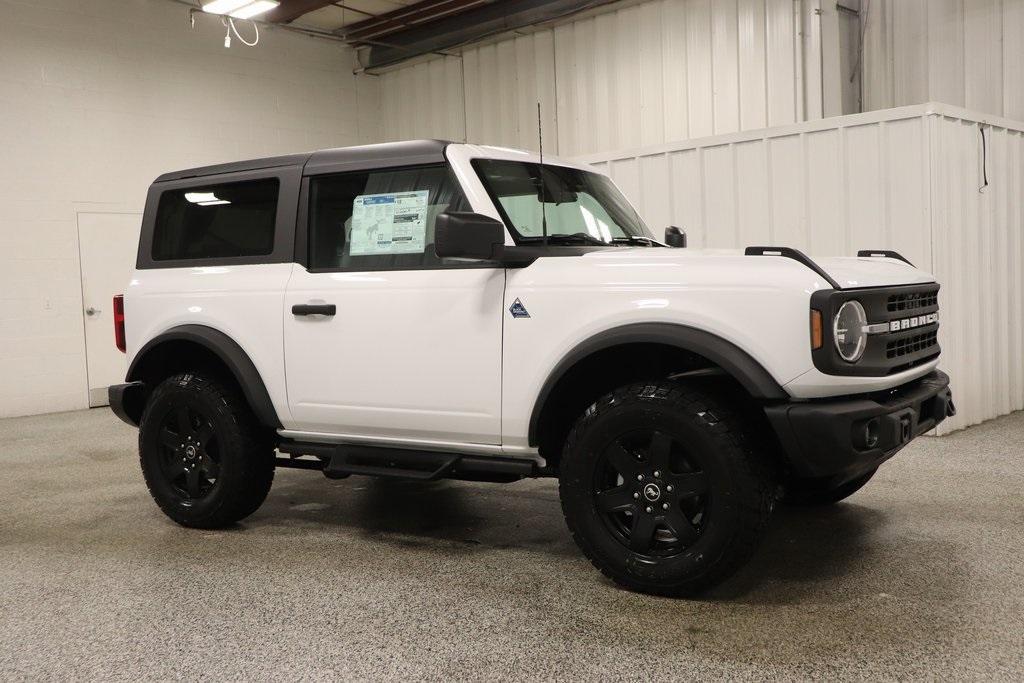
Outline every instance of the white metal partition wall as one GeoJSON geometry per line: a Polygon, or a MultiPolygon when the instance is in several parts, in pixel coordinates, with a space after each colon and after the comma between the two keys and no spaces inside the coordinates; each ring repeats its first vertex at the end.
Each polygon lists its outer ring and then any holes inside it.
{"type": "Polygon", "coordinates": [[[656,232],[671,224],[685,228],[691,247],[739,247],[758,244],[794,246],[814,255],[854,254],[860,248],[893,248],[920,266],[934,272],[941,284],[943,368],[952,376],[959,414],[942,425],[941,434],[1024,408],[1024,253],[1022,201],[1024,194],[1024,124],[937,103],[912,106],[580,158],[609,172],[656,232]]]}
{"type": "Polygon", "coordinates": [[[860,5],[866,11],[863,48],[864,109],[869,110],[938,100],[1019,120],[1024,119],[1024,88],[1020,87],[1024,74],[1024,0],[871,0],[860,5]]]}
{"type": "MultiPolygon", "coordinates": [[[[825,100],[839,102],[839,96],[824,97],[823,45],[857,44],[857,27],[844,25],[840,42],[839,9],[818,0],[653,0],[610,6],[596,14],[579,16],[554,27],[461,48],[461,58],[450,56],[402,66],[380,75],[383,138],[435,137],[537,149],[537,103],[542,105],[545,151],[568,156],[821,118],[825,100]],[[827,41],[823,43],[826,26],[835,26],[827,41]]],[[[841,90],[848,81],[837,73],[831,79],[841,90]]],[[[843,111],[835,104],[824,107],[826,111],[843,111]]]]}

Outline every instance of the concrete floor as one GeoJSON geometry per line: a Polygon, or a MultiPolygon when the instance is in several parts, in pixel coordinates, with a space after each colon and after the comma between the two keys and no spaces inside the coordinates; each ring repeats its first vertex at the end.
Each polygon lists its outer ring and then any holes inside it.
{"type": "Polygon", "coordinates": [[[506,486],[462,483],[410,484],[360,478],[331,482],[316,473],[282,470],[264,507],[237,528],[213,533],[183,529],[164,518],[149,498],[137,467],[134,432],[104,409],[0,421],[0,679],[341,678],[606,679],[923,678],[1007,680],[1024,678],[1024,412],[941,439],[921,438],[881,471],[866,489],[829,511],[780,510],[759,553],[742,573],[702,601],[649,598],[615,588],[580,557],[563,524],[554,481],[529,481],[506,486]]]}

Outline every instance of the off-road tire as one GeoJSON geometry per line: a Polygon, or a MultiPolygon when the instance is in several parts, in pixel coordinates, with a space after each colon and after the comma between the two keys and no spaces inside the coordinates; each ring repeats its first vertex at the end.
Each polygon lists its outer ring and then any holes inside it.
{"type": "Polygon", "coordinates": [[[789,505],[806,507],[825,506],[837,503],[852,495],[866,485],[877,471],[877,467],[839,486],[827,486],[813,480],[799,479],[794,479],[787,484],[783,502],[789,505]]]}
{"type": "MultiPolygon", "coordinates": [[[[184,527],[215,528],[231,525],[255,512],[264,501],[271,487],[274,474],[274,448],[242,396],[232,387],[214,377],[188,373],[171,376],[158,385],[149,397],[140,422],[139,435],[140,464],[148,488],[156,503],[167,516],[184,527]],[[190,498],[188,491],[175,484],[170,470],[185,462],[184,452],[175,450],[179,433],[181,444],[192,443],[184,434],[192,434],[197,442],[205,433],[211,453],[200,453],[198,460],[206,459],[218,472],[212,483],[205,479],[205,493],[200,497],[190,498]],[[184,405],[191,420],[203,428],[191,432],[177,428],[177,412],[184,405]]],[[[178,472],[178,481],[188,477],[178,472]]]]}
{"type": "MultiPolygon", "coordinates": [[[[672,597],[694,595],[729,577],[753,555],[772,511],[777,494],[772,467],[765,456],[754,451],[738,414],[697,384],[668,380],[624,386],[598,400],[577,420],[566,441],[560,465],[559,488],[564,516],[574,539],[591,563],[617,584],[636,591],[672,597]],[[687,486],[679,477],[704,477],[706,493],[676,501],[667,496],[649,505],[658,518],[661,505],[669,505],[661,519],[668,520],[676,507],[705,504],[704,511],[689,519],[690,511],[683,514],[686,523],[696,519],[688,543],[672,530],[687,524],[674,521],[656,522],[653,545],[663,544],[658,535],[677,539],[678,553],[669,540],[664,554],[656,557],[633,551],[633,533],[644,521],[649,493],[646,488],[631,492],[614,512],[600,511],[607,503],[598,503],[599,496],[611,495],[633,480],[619,473],[612,484],[599,484],[603,475],[607,481],[608,450],[630,439],[641,439],[645,429],[653,431],[647,459],[652,462],[665,461],[656,454],[655,438],[670,440],[669,457],[683,469],[681,475],[675,466],[655,479],[641,454],[630,453],[643,467],[631,476],[648,470],[648,481],[665,490],[671,481],[677,482],[675,495],[687,486]],[[628,540],[610,524],[624,518],[623,528],[632,524],[628,540]],[[625,510],[631,496],[643,506],[631,513],[625,510]],[[615,484],[615,489],[599,493],[601,487],[615,484]],[[700,530],[694,541],[693,530],[700,530]]],[[[661,552],[660,545],[645,552],[661,552]]]]}

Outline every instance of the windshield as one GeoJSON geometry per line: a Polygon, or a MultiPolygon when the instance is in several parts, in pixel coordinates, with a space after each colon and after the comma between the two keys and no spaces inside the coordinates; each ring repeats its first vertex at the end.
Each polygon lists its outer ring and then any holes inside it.
{"type": "Polygon", "coordinates": [[[473,164],[486,188],[503,213],[506,222],[519,243],[543,242],[545,229],[550,243],[620,244],[649,242],[650,237],[641,219],[610,180],[603,175],[571,168],[492,159],[476,159],[473,164]]]}

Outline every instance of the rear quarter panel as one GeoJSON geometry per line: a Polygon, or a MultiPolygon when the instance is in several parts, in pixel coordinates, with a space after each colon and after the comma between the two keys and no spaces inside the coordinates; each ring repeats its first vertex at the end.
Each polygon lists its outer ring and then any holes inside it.
{"type": "Polygon", "coordinates": [[[286,394],[283,340],[283,315],[284,295],[294,264],[278,263],[136,270],[125,293],[126,350],[129,366],[141,347],[160,334],[180,325],[192,324],[210,327],[226,334],[248,354],[263,380],[279,418],[286,425],[291,421],[286,394]]]}

